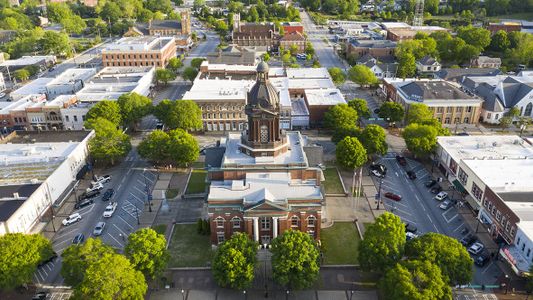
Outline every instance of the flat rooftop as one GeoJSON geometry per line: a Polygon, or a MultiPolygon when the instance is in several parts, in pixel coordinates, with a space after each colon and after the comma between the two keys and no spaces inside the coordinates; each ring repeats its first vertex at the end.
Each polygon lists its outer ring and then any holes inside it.
{"type": "Polygon", "coordinates": [[[40,183],[35,184],[9,185],[0,185],[0,222],[7,221],[18,208],[23,205],[26,199],[31,196],[40,185],[40,183]]]}
{"type": "Polygon", "coordinates": [[[400,94],[409,102],[420,102],[431,101],[431,104],[438,105],[452,104],[457,101],[461,102],[466,100],[481,103],[483,100],[476,96],[472,96],[459,89],[455,84],[442,80],[418,80],[410,79],[412,80],[394,79],[386,79],[387,82],[395,86],[400,94]]]}
{"type": "Polygon", "coordinates": [[[13,102],[7,102],[8,104],[4,106],[0,110],[0,115],[6,115],[10,113],[11,111],[22,110],[35,104],[36,103],[43,103],[46,99],[44,95],[29,95],[17,101],[13,102]]]}
{"type": "Polygon", "coordinates": [[[328,78],[329,79],[290,79],[289,82],[289,89],[321,89],[334,88],[336,87],[332,80],[328,78]]]}
{"type": "Polygon", "coordinates": [[[80,142],[84,140],[92,131],[81,131],[69,130],[60,132],[56,131],[16,131],[14,137],[8,140],[2,140],[0,143],[0,148],[4,144],[10,143],[13,144],[49,143],[80,142]]]}
{"type": "Polygon", "coordinates": [[[16,90],[15,90],[10,94],[20,95],[41,94],[46,94],[47,90],[47,85],[53,81],[54,81],[54,78],[42,77],[40,77],[21,87],[16,90]]]}
{"type": "Polygon", "coordinates": [[[184,94],[183,99],[199,101],[204,100],[246,100],[248,92],[255,82],[251,80],[239,80],[205,79],[196,79],[191,89],[184,94]]]}
{"type": "Polygon", "coordinates": [[[229,133],[225,141],[221,140],[221,144],[224,144],[226,148],[222,162],[222,167],[228,167],[230,168],[235,165],[240,166],[249,166],[254,165],[258,166],[263,165],[286,165],[290,164],[303,165],[307,165],[307,160],[303,148],[305,141],[299,132],[291,131],[286,133],[287,138],[287,142],[290,146],[288,151],[275,157],[253,157],[245,154],[240,151],[241,141],[241,133],[229,133]]]}
{"type": "Polygon", "coordinates": [[[510,159],[533,159],[533,146],[524,141],[518,135],[477,135],[473,136],[441,136],[437,137],[438,144],[456,161],[473,159],[482,160],[501,160],[505,158],[510,159]]]}
{"type": "Polygon", "coordinates": [[[142,36],[137,37],[124,37],[118,40],[113,43],[108,44],[105,49],[102,50],[102,53],[108,52],[127,51],[159,51],[164,48],[170,43],[174,43],[174,37],[142,36]]]}
{"type": "Polygon", "coordinates": [[[288,68],[286,71],[287,77],[290,79],[331,79],[330,75],[327,69],[328,68],[288,68]]]}
{"type": "Polygon", "coordinates": [[[297,99],[291,101],[291,109],[292,107],[291,115],[294,116],[309,116],[309,112],[304,99],[297,99]]]}
{"type": "Polygon", "coordinates": [[[245,204],[254,204],[264,200],[270,201],[275,204],[286,204],[287,200],[294,199],[323,199],[320,188],[317,184],[315,180],[304,181],[291,179],[290,173],[280,172],[271,172],[267,173],[246,173],[246,180],[220,181],[212,181],[209,190],[208,201],[219,200],[232,200],[243,199],[245,204]]]}
{"type": "Polygon", "coordinates": [[[533,158],[528,159],[516,159],[486,160],[463,160],[463,163],[471,170],[488,186],[496,193],[505,192],[518,192],[533,191],[533,158]]]}
{"type": "Polygon", "coordinates": [[[342,104],[346,104],[344,97],[341,92],[337,89],[317,89],[313,90],[305,90],[305,97],[309,106],[332,105],[342,104]]]}
{"type": "Polygon", "coordinates": [[[23,66],[32,65],[49,61],[55,61],[57,57],[53,56],[23,56],[23,57],[16,59],[12,60],[8,60],[1,63],[0,66],[23,66]]]}
{"type": "Polygon", "coordinates": [[[57,85],[70,84],[75,82],[79,80],[83,81],[83,82],[90,78],[96,74],[96,69],[88,68],[85,69],[81,68],[72,68],[66,70],[62,73],[49,82],[48,85],[57,85]]]}

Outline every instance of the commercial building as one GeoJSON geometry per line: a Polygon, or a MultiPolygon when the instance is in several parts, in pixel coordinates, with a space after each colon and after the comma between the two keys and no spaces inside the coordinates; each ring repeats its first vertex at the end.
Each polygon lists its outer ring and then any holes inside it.
{"type": "Polygon", "coordinates": [[[394,52],[397,46],[397,43],[392,41],[386,40],[364,40],[352,39],[346,43],[346,54],[348,57],[353,56],[358,58],[366,55],[370,55],[377,59],[387,58],[391,58],[394,56],[394,52]]]}
{"type": "Polygon", "coordinates": [[[0,159],[3,164],[0,173],[0,235],[8,233],[37,233],[41,231],[45,224],[55,216],[54,207],[58,207],[69,195],[85,169],[87,162],[88,150],[87,143],[94,136],[94,131],[82,131],[56,132],[36,133],[24,132],[18,133],[14,132],[5,138],[0,145],[0,159]]]}
{"type": "Polygon", "coordinates": [[[519,22],[501,22],[499,23],[490,23],[487,27],[488,30],[493,34],[500,30],[506,31],[507,33],[515,31],[521,31],[523,25],[519,22]]]}
{"type": "Polygon", "coordinates": [[[281,28],[282,26],[285,34],[289,34],[293,32],[299,32],[300,34],[304,34],[304,28],[302,23],[298,22],[285,22],[281,23],[281,28]]]}
{"type": "Polygon", "coordinates": [[[297,50],[297,53],[302,53],[305,51],[306,45],[306,39],[304,35],[297,31],[294,31],[290,33],[285,33],[279,40],[279,47],[283,48],[284,49],[290,49],[294,47],[295,46],[297,50]]]}
{"type": "Polygon", "coordinates": [[[473,68],[494,68],[499,69],[501,66],[501,62],[502,64],[501,58],[495,57],[497,58],[493,58],[486,56],[479,56],[477,57],[472,59],[469,65],[473,68]]]}
{"type": "Polygon", "coordinates": [[[207,61],[211,64],[243,65],[254,66],[258,63],[259,59],[259,52],[253,47],[243,47],[234,45],[230,45],[227,47],[219,50],[215,52],[208,53],[206,57],[207,61]]]}
{"type": "Polygon", "coordinates": [[[476,96],[471,95],[463,91],[453,83],[438,79],[434,80],[385,78],[383,81],[383,90],[387,99],[403,105],[407,114],[410,104],[417,103],[422,103],[428,106],[433,113],[433,117],[444,125],[455,124],[477,124],[480,117],[483,100],[476,96]]]}
{"type": "Polygon", "coordinates": [[[47,100],[44,94],[40,94],[38,95],[29,95],[15,102],[5,102],[9,104],[0,109],[0,119],[3,133],[7,133],[11,130],[29,130],[31,129],[26,110],[27,107],[34,105],[38,103],[43,103],[47,100]]]}
{"type": "MultiPolygon", "coordinates": [[[[429,35],[434,32],[444,31],[448,31],[448,29],[442,27],[436,26],[411,26],[407,25],[407,27],[402,27],[390,28],[386,29],[387,31],[387,39],[393,41],[398,41],[396,42],[414,39],[417,33],[421,32],[429,35]]],[[[406,23],[401,23],[404,24],[406,23]]]]}
{"type": "Polygon", "coordinates": [[[28,66],[36,66],[43,70],[49,66],[54,65],[57,61],[56,56],[23,56],[19,58],[12,60],[6,60],[0,64],[0,68],[5,76],[11,78],[13,72],[19,69],[24,68],[28,66]]]}
{"type": "Polygon", "coordinates": [[[174,37],[139,36],[141,37],[125,37],[120,39],[109,45],[101,51],[102,57],[102,63],[104,67],[116,67],[125,66],[136,67],[143,66],[164,67],[168,64],[169,59],[176,56],[176,45],[174,37]]]}
{"type": "Polygon", "coordinates": [[[207,199],[211,230],[211,243],[218,244],[228,239],[236,232],[245,232],[254,240],[266,246],[280,234],[289,229],[299,230],[305,232],[315,239],[319,240],[322,209],[324,198],[321,187],[322,170],[316,166],[321,162],[321,157],[309,153],[315,154],[322,151],[321,147],[308,147],[305,138],[298,132],[286,132],[280,129],[280,103],[276,89],[269,82],[269,69],[267,64],[263,62],[257,66],[257,79],[248,94],[248,102],[245,109],[247,118],[248,129],[240,134],[231,133],[220,141],[220,146],[206,151],[206,164],[208,171],[208,177],[211,182],[207,199]]]}
{"type": "Polygon", "coordinates": [[[274,24],[268,23],[267,24],[249,23],[241,24],[240,19],[240,14],[236,13],[233,17],[232,43],[241,46],[255,46],[266,47],[267,50],[270,50],[277,46],[275,36],[275,29],[274,24]]]}

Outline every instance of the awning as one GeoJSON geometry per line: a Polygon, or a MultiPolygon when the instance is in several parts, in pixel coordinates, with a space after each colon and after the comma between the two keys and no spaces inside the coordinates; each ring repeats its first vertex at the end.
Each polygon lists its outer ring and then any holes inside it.
{"type": "Polygon", "coordinates": [[[466,194],[467,192],[465,188],[464,189],[463,185],[456,179],[451,183],[455,186],[456,190],[463,194],[466,194]]]}

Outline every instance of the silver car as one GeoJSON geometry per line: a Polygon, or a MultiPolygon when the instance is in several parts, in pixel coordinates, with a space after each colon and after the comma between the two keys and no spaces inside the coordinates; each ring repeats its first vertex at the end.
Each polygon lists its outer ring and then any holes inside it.
{"type": "Polygon", "coordinates": [[[102,235],[103,231],[105,227],[106,223],[101,221],[102,222],[98,222],[93,231],[93,235],[95,236],[99,236],[102,235]]]}

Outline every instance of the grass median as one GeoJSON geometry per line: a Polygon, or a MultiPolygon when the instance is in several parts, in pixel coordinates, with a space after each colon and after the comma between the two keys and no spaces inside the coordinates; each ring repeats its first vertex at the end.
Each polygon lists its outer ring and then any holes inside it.
{"type": "Polygon", "coordinates": [[[209,235],[202,235],[197,233],[197,224],[176,224],[174,230],[170,245],[169,246],[169,250],[171,257],[168,266],[171,267],[207,267],[212,258],[213,252],[211,248],[211,243],[209,239],[209,235]]]}
{"type": "Polygon", "coordinates": [[[321,240],[323,248],[324,256],[323,264],[328,265],[358,264],[358,247],[360,240],[356,226],[351,222],[335,222],[333,226],[321,229],[321,240]]]}

